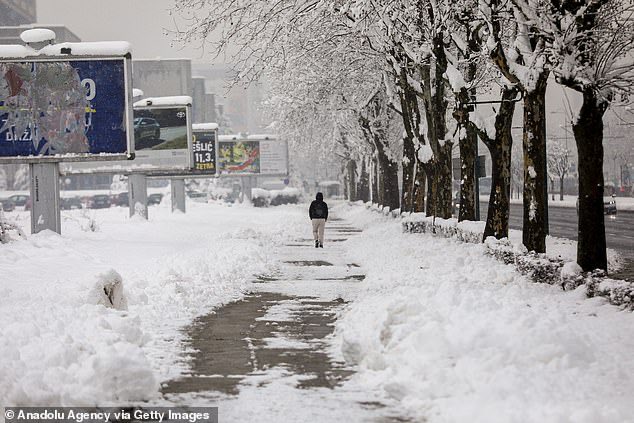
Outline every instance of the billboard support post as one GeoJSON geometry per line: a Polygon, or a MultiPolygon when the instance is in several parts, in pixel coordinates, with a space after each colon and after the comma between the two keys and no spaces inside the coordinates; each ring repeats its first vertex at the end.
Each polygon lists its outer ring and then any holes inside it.
{"type": "Polygon", "coordinates": [[[241,182],[241,186],[242,196],[244,200],[248,200],[250,203],[252,200],[252,196],[253,178],[249,175],[245,176],[241,176],[240,178],[241,182]]]}
{"type": "Polygon", "coordinates": [[[186,211],[185,187],[185,183],[184,179],[171,178],[170,182],[171,190],[171,202],[172,212],[177,210],[183,213],[187,212],[186,211]]]}
{"type": "Polygon", "coordinates": [[[51,230],[61,235],[60,197],[59,172],[58,162],[47,162],[45,163],[29,163],[30,181],[31,215],[31,231],[33,234],[45,230],[51,230]]]}
{"type": "Polygon", "coordinates": [[[130,216],[139,215],[144,219],[148,219],[147,194],[147,177],[143,174],[131,174],[128,176],[129,192],[129,202],[130,216]]]}

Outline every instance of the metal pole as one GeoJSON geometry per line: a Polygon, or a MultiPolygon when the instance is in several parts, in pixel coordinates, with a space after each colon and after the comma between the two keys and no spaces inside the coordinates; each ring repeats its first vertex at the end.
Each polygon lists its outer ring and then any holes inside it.
{"type": "Polygon", "coordinates": [[[147,197],[147,180],[146,175],[138,174],[130,174],[128,178],[129,190],[129,203],[130,217],[131,217],[137,214],[146,219],[148,218],[147,197]]]}
{"type": "Polygon", "coordinates": [[[170,179],[171,193],[171,204],[172,212],[177,210],[185,214],[186,210],[185,187],[184,179],[170,179]]]}
{"type": "Polygon", "coordinates": [[[479,189],[479,180],[480,176],[479,167],[479,163],[478,146],[479,140],[476,140],[475,145],[475,185],[474,189],[475,193],[475,220],[480,222],[480,210],[479,189]]]}
{"type": "Polygon", "coordinates": [[[61,234],[60,197],[59,174],[59,167],[57,162],[50,163],[35,163],[29,164],[30,178],[31,221],[31,233],[37,233],[44,230],[50,230],[55,232],[61,234]]]}

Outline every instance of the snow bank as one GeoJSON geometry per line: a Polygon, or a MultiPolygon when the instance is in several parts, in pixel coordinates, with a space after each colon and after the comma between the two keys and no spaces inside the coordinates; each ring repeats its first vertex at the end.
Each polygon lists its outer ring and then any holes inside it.
{"type": "Polygon", "coordinates": [[[348,207],[345,217],[366,228],[362,234],[346,242],[353,259],[367,272],[362,291],[347,308],[336,327],[338,349],[348,362],[357,365],[359,372],[348,383],[366,390],[378,388],[399,401],[414,421],[441,422],[632,422],[631,403],[634,388],[634,340],[631,335],[634,314],[621,312],[601,298],[587,299],[583,287],[569,293],[550,285],[532,283],[513,268],[486,255],[486,246],[424,234],[403,234],[400,221],[387,218],[360,207],[348,207]]]}

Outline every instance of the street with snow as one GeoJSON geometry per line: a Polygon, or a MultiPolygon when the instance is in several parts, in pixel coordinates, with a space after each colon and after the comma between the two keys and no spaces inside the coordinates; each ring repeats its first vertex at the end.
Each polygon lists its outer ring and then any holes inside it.
{"type": "MultiPolygon", "coordinates": [[[[323,249],[314,249],[306,204],[260,209],[242,205],[192,203],[188,214],[172,214],[165,204],[151,208],[149,221],[127,216],[127,209],[64,212],[64,235],[44,231],[2,246],[3,283],[0,287],[0,397],[5,405],[117,405],[218,405],[220,421],[346,421],[513,422],[632,422],[631,406],[634,389],[633,315],[598,298],[587,299],[584,286],[567,292],[556,286],[536,283],[486,254],[484,246],[426,234],[403,233],[400,221],[362,205],[339,202],[332,208],[323,249]],[[104,294],[104,286],[120,279],[121,289],[109,300],[104,294]],[[91,218],[98,229],[92,232],[82,221],[91,218]]],[[[19,211],[9,217],[24,223],[26,213],[19,211]]]]}

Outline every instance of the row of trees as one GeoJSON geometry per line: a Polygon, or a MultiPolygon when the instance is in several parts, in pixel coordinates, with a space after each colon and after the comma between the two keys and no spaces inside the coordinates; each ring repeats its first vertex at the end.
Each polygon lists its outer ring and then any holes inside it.
{"type": "Polygon", "coordinates": [[[572,126],[578,154],[579,194],[578,262],[584,270],[607,267],[603,218],[603,115],[611,103],[627,99],[632,79],[633,6],[624,0],[279,0],[270,3],[255,0],[180,0],[175,7],[189,22],[188,28],[178,35],[183,43],[217,41],[218,52],[236,48],[237,81],[249,82],[262,77],[270,81],[273,94],[268,104],[278,123],[279,133],[290,140],[300,140],[321,154],[338,154],[345,162],[344,169],[351,197],[368,197],[370,185],[375,191],[373,197],[387,207],[447,218],[452,215],[452,151],[457,146],[461,159],[460,220],[475,219],[475,165],[478,138],[488,147],[492,161],[492,185],[484,237],[507,238],[512,167],[512,125],[518,103],[523,107],[523,244],[530,250],[544,253],[547,228],[547,197],[546,89],[549,79],[579,93],[584,101],[572,126]],[[399,159],[402,167],[402,188],[399,192],[399,159]]]}

